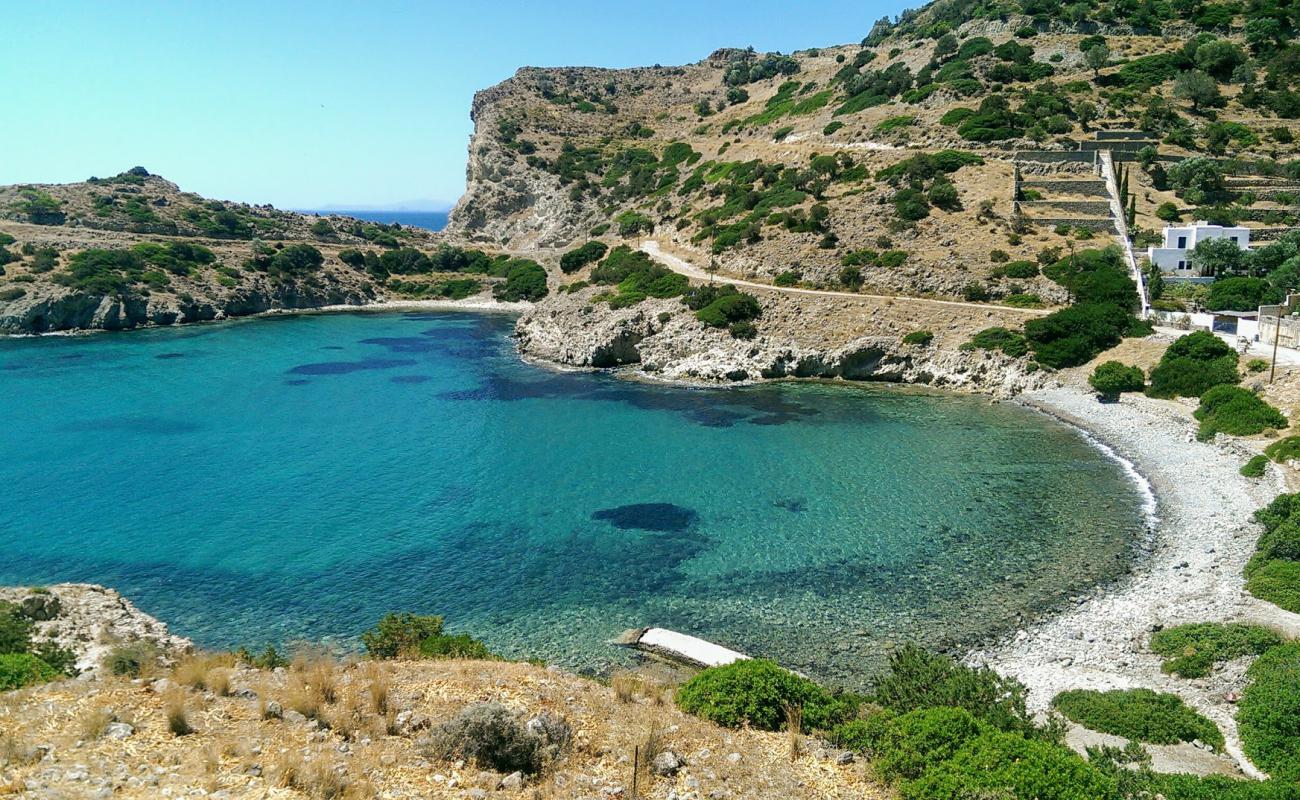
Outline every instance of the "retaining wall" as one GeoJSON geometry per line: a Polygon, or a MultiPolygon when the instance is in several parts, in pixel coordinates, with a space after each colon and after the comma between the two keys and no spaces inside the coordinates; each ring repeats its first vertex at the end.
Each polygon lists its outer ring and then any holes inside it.
{"type": "Polygon", "coordinates": [[[1110,201],[1064,200],[1039,200],[1035,201],[1021,201],[1021,211],[1077,215],[1084,216],[1100,216],[1109,217],[1111,213],[1110,201]]]}
{"type": "Polygon", "coordinates": [[[1046,192],[1097,197],[1108,197],[1104,179],[1082,179],[1078,180],[1058,179],[1023,179],[1021,183],[1021,189],[1034,189],[1046,192]]]}

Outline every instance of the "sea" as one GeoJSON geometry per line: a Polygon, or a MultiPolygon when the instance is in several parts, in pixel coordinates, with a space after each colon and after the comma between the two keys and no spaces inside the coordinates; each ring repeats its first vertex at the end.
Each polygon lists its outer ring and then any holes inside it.
{"type": "Polygon", "coordinates": [[[338,215],[352,217],[362,220],[387,224],[397,223],[404,226],[421,228],[436,232],[441,230],[446,226],[449,212],[445,211],[383,211],[361,210],[335,210],[301,210],[300,213],[324,215],[338,215]]]}
{"type": "Polygon", "coordinates": [[[499,313],[370,313],[296,315],[107,334],[0,339],[0,585],[78,581],[110,585],[205,648],[320,642],[355,651],[361,633],[389,611],[445,615],[450,630],[471,633],[508,658],[536,658],[582,672],[606,673],[631,657],[609,643],[627,628],[659,626],[693,634],[846,687],[863,687],[893,645],[910,640],[934,647],[956,647],[1003,630],[1127,569],[1143,524],[1143,495],[1123,468],[1076,431],[1032,410],[983,398],[885,386],[782,383],[731,388],[692,388],[627,381],[614,374],[552,371],[521,361],[511,340],[514,318],[499,313]]]}

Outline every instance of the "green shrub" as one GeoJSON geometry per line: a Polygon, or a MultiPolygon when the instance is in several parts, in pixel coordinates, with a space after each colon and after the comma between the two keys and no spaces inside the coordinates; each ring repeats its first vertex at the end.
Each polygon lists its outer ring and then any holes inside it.
{"type": "Polygon", "coordinates": [[[1201,397],[1201,404],[1193,414],[1200,422],[1198,437],[1208,439],[1221,432],[1234,436],[1249,436],[1271,429],[1283,429],[1287,427],[1287,421],[1278,410],[1247,389],[1228,385],[1218,385],[1207,390],[1201,397]]]}
{"type": "Polygon", "coordinates": [[[1273,461],[1279,463],[1284,463],[1294,460],[1300,460],[1300,436],[1291,436],[1277,440],[1266,447],[1263,454],[1273,461]]]}
{"type": "Polygon", "coordinates": [[[0,657],[0,692],[6,692],[57,679],[60,675],[59,671],[31,653],[2,653],[0,657]]]}
{"type": "Polygon", "coordinates": [[[1005,328],[996,326],[979,331],[966,343],[960,347],[965,350],[975,349],[990,350],[999,350],[1012,357],[1020,357],[1030,352],[1028,343],[1023,335],[1005,328]]]}
{"type": "Polygon", "coordinates": [[[777,275],[773,282],[775,286],[788,287],[797,285],[801,279],[800,273],[793,270],[786,270],[777,275]]]}
{"type": "Polygon", "coordinates": [[[761,306],[753,295],[739,292],[718,297],[696,312],[696,317],[708,327],[729,327],[732,323],[751,321],[761,316],[761,306]]]}
{"type": "Polygon", "coordinates": [[[618,226],[618,231],[621,237],[630,237],[640,233],[653,231],[654,222],[644,215],[633,211],[626,211],[615,217],[614,221],[618,226]]]}
{"type": "Polygon", "coordinates": [[[1229,345],[1208,331],[1199,331],[1181,337],[1169,346],[1158,364],[1151,371],[1151,384],[1147,394],[1153,397],[1199,397],[1213,386],[1236,384],[1239,380],[1237,369],[1238,356],[1229,345]]]}
{"type": "Polygon", "coordinates": [[[1271,774],[1276,779],[1294,781],[1300,780],[1300,642],[1292,642],[1272,649],[1262,655],[1247,671],[1249,682],[1240,701],[1237,719],[1245,751],[1254,763],[1271,774]]]}
{"type": "Polygon", "coordinates": [[[901,340],[905,344],[923,346],[928,346],[933,340],[934,334],[927,330],[918,330],[907,333],[901,340]]]}
{"type": "Polygon", "coordinates": [[[567,252],[562,255],[560,261],[560,268],[566,275],[577,271],[588,264],[598,261],[605,256],[608,248],[602,241],[590,241],[583,245],[567,252]]]}
{"type": "Polygon", "coordinates": [[[1030,279],[1038,276],[1040,272],[1038,265],[1031,261],[1024,260],[1008,261],[1001,269],[1003,275],[1009,278],[1016,279],[1030,279]]]}
{"type": "Polygon", "coordinates": [[[494,287],[493,294],[499,300],[511,302],[540,300],[548,294],[546,270],[538,263],[529,259],[512,259],[509,263],[505,282],[494,287]]]}
{"type": "Polygon", "coordinates": [[[1281,639],[1275,632],[1261,626],[1238,623],[1194,623],[1158,630],[1151,638],[1150,647],[1153,652],[1166,658],[1162,665],[1164,671],[1185,678],[1196,678],[1208,675],[1214,664],[1248,655],[1259,655],[1280,643],[1281,639]]]}
{"type": "Polygon", "coordinates": [[[1256,455],[1250,459],[1238,470],[1243,477],[1254,478],[1262,477],[1265,473],[1269,459],[1263,455],[1256,455]]]}
{"type": "Polygon", "coordinates": [[[1251,359],[1244,365],[1249,373],[1259,373],[1269,369],[1269,362],[1259,358],[1251,359]]]}
{"type": "Polygon", "coordinates": [[[391,659],[409,655],[418,651],[420,644],[427,639],[443,634],[444,618],[440,616],[390,613],[384,616],[373,628],[362,634],[362,642],[369,656],[380,659],[391,659]]]}
{"type": "Polygon", "coordinates": [[[1093,730],[1153,744],[1172,744],[1199,740],[1221,751],[1224,745],[1223,735],[1212,722],[1190,708],[1176,695],[1156,692],[1147,689],[1105,691],[1076,690],[1059,693],[1052,701],[1053,707],[1075,722],[1093,730]]]}
{"type": "Polygon", "coordinates": [[[784,126],[775,130],[772,135],[772,139],[777,142],[781,142],[794,131],[794,126],[784,126]]]}
{"type": "Polygon", "coordinates": [[[26,290],[20,287],[9,287],[11,288],[0,289],[0,302],[6,302],[19,299],[26,295],[26,290]]]}
{"type": "Polygon", "coordinates": [[[27,653],[31,647],[32,620],[24,614],[19,606],[12,603],[0,601],[0,654],[13,653],[27,653]]]}
{"type": "Polygon", "coordinates": [[[439,632],[420,641],[418,648],[419,655],[424,658],[489,660],[495,658],[484,643],[466,634],[451,635],[439,632]]]}
{"type": "Polygon", "coordinates": [[[965,666],[946,656],[929,652],[915,645],[907,644],[890,654],[887,673],[877,681],[872,700],[885,708],[902,714],[919,709],[949,706],[964,709],[980,720],[999,729],[1026,731],[1033,729],[1032,719],[1025,707],[1025,689],[1017,680],[999,675],[988,668],[977,669],[965,666]]]}
{"type": "Polygon", "coordinates": [[[1254,562],[1247,581],[1247,590],[1254,596],[1271,603],[1287,611],[1300,613],[1300,562],[1279,559],[1254,562]]]}
{"type": "Polygon", "coordinates": [[[1072,751],[1064,747],[1013,733],[987,731],[964,744],[952,758],[940,763],[917,779],[903,784],[900,793],[904,800],[961,800],[965,798],[1017,798],[1039,800],[1097,800],[1116,796],[1116,781],[1093,769],[1072,751]]]}
{"type": "Polygon", "coordinates": [[[1106,397],[1115,397],[1124,392],[1141,392],[1145,386],[1145,376],[1139,367],[1125,365],[1118,361],[1109,361],[1098,365],[1088,379],[1089,384],[1102,395],[1106,397]]]}
{"type": "Polygon", "coordinates": [[[1159,219],[1169,222],[1179,221],[1181,217],[1176,203],[1166,201],[1160,204],[1155,213],[1159,219]]]}
{"type": "Polygon", "coordinates": [[[804,727],[812,729],[830,729],[851,715],[854,709],[851,701],[833,696],[821,687],[782,668],[773,662],[762,659],[745,659],[725,666],[706,669],[681,686],[677,691],[676,702],[683,711],[727,727],[735,728],[746,724],[761,730],[778,730],[785,722],[785,707],[802,707],[804,727]]]}
{"type": "Polygon", "coordinates": [[[844,123],[838,120],[834,120],[826,125],[823,129],[822,133],[827,136],[831,135],[843,127],[844,123]]]}
{"type": "Polygon", "coordinates": [[[954,707],[921,708],[890,719],[866,749],[872,757],[872,764],[878,776],[890,783],[919,778],[929,770],[952,757],[970,740],[989,729],[966,710],[954,707]]]}

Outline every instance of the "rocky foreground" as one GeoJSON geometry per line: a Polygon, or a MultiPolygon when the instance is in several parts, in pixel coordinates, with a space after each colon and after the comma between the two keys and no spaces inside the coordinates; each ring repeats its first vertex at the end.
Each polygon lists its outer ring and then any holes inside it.
{"type": "Polygon", "coordinates": [[[668,687],[644,676],[620,675],[613,688],[551,668],[494,661],[339,661],[323,653],[303,652],[288,666],[253,668],[224,656],[192,655],[190,645],[108,588],[60,584],[46,590],[4,589],[1,598],[29,605],[41,617],[38,633],[74,650],[87,670],[79,677],[0,695],[0,795],[55,799],[199,797],[228,798],[612,798],[632,796],[684,800],[731,798],[882,798],[888,795],[867,777],[864,764],[802,736],[794,757],[786,734],[726,730],[680,712],[669,700],[668,687]],[[520,721],[556,755],[553,765],[536,776],[520,771],[490,771],[441,754],[439,732],[448,721],[498,713],[520,721]],[[104,656],[141,641],[156,644],[164,660],[144,664],[137,675],[115,676],[100,668],[104,656]],[[637,752],[659,753],[652,763],[633,763],[637,752]]]}

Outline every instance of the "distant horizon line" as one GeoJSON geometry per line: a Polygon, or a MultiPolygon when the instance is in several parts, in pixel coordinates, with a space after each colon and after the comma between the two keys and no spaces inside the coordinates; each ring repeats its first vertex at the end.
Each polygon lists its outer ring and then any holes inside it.
{"type": "Polygon", "coordinates": [[[354,204],[336,203],[324,204],[317,206],[303,206],[291,208],[288,210],[302,212],[315,212],[338,213],[348,211],[379,212],[440,213],[448,213],[455,204],[447,202],[427,201],[412,201],[407,202],[388,204],[366,204],[362,203],[354,204]]]}

